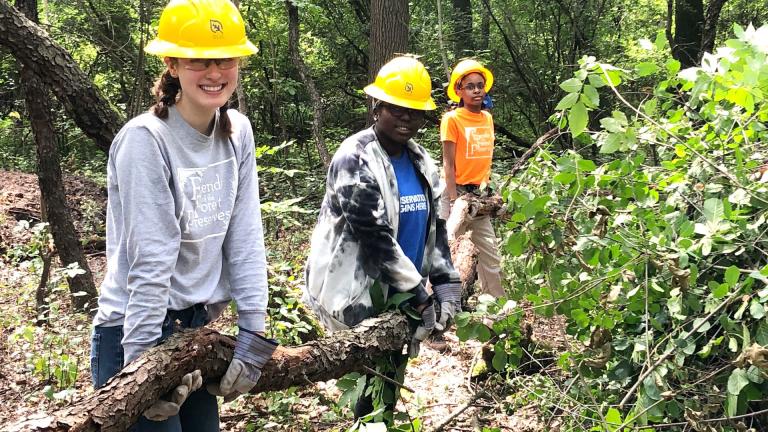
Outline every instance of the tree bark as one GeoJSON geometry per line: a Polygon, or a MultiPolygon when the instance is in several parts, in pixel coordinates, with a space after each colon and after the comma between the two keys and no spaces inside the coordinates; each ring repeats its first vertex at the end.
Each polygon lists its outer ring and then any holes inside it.
{"type": "Polygon", "coordinates": [[[488,50],[489,46],[490,38],[490,14],[487,10],[491,8],[491,0],[487,0],[488,8],[483,8],[481,12],[481,19],[478,32],[477,41],[477,49],[480,51],[484,51],[488,50]]]}
{"type": "Polygon", "coordinates": [[[704,22],[704,15],[703,0],[675,0],[675,25],[674,44],[672,48],[673,57],[681,63],[681,69],[697,66],[701,57],[702,37],[704,22]]]}
{"type": "MultiPolygon", "coordinates": [[[[721,11],[727,0],[711,0],[708,5],[706,11],[702,35],[701,50],[701,55],[706,52],[713,52],[717,34],[717,28],[721,11]]],[[[699,61],[702,60],[700,56],[699,61]]]]}
{"type": "MultiPolygon", "coordinates": [[[[67,204],[59,161],[57,140],[53,125],[47,92],[42,82],[31,68],[21,65],[21,77],[27,109],[37,148],[37,172],[41,195],[41,209],[45,209],[45,216],[50,226],[55,245],[63,267],[75,262],[86,272],[68,279],[69,290],[72,295],[72,302],[76,309],[87,313],[98,295],[87,261],[84,256],[67,204]]],[[[37,20],[37,0],[18,0],[17,2],[32,20],[37,20]]]]}
{"type": "Polygon", "coordinates": [[[122,121],[117,113],[101,95],[95,86],[74,60],[71,55],[52,40],[42,29],[16,9],[6,0],[0,0],[0,45],[5,46],[18,61],[41,79],[54,93],[61,102],[70,116],[86,135],[93,139],[97,146],[104,151],[108,151],[110,144],[122,121]]]}
{"type": "MultiPolygon", "coordinates": [[[[369,51],[369,82],[373,82],[380,68],[397,54],[405,54],[408,49],[409,5],[408,0],[371,0],[369,51]]],[[[372,108],[369,104],[368,111],[368,124],[372,124],[372,108]]]]}
{"type": "MultiPolygon", "coordinates": [[[[185,374],[200,369],[205,380],[217,380],[224,374],[232,357],[235,339],[206,328],[179,333],[130,364],[100,389],[65,408],[50,414],[37,414],[2,429],[8,432],[97,432],[115,432],[127,430],[154,401],[174,388],[185,374]]],[[[341,377],[350,372],[364,372],[364,366],[371,364],[371,359],[394,350],[400,350],[411,339],[407,318],[400,313],[388,312],[378,317],[367,320],[353,329],[336,332],[325,338],[295,347],[279,347],[262,371],[262,376],[253,392],[273,391],[341,377]]]]}
{"type": "Polygon", "coordinates": [[[455,58],[458,59],[468,56],[467,51],[472,52],[474,48],[472,37],[473,21],[472,8],[470,0],[453,0],[453,32],[454,50],[455,58]]]}
{"type": "Polygon", "coordinates": [[[309,72],[308,68],[301,57],[299,51],[299,14],[298,7],[290,0],[285,1],[288,16],[289,28],[289,36],[288,41],[290,57],[309,93],[313,110],[313,115],[312,132],[320,159],[325,167],[329,166],[331,158],[323,137],[323,115],[322,99],[309,72]]]}

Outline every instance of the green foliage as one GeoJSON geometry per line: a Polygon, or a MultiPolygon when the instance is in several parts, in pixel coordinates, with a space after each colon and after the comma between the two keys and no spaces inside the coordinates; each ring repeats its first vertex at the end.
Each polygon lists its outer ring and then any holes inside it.
{"type": "MultiPolygon", "coordinates": [[[[573,77],[560,84],[567,95],[559,102],[557,119],[586,150],[595,146],[600,154],[578,150],[558,154],[541,149],[529,167],[502,191],[511,214],[503,246],[516,298],[529,300],[539,314],[563,314],[568,320],[567,332],[587,347],[564,353],[559,364],[581,383],[570,387],[582,415],[598,423],[598,430],[618,430],[618,424],[650,424],[682,420],[688,410],[714,417],[747,413],[750,400],[763,399],[768,391],[763,379],[767,370],[748,350],[753,342],[768,346],[765,323],[768,274],[765,229],[768,187],[759,168],[765,160],[768,78],[766,28],[735,28],[737,37],[703,59],[702,67],[679,71],[679,63],[656,55],[665,42],[643,43],[653,61],[641,61],[634,67],[624,69],[597,62],[594,57],[583,57],[573,77]],[[651,94],[619,93],[618,86],[630,86],[637,80],[654,79],[651,94]],[[601,413],[587,406],[596,391],[606,403],[631,402],[622,409],[611,408],[601,413]],[[619,106],[603,108],[600,101],[607,96],[618,99],[619,106]],[[740,366],[728,366],[741,355],[740,366]]],[[[465,326],[468,336],[488,337],[465,326]]]]}
{"type": "Polygon", "coordinates": [[[297,345],[302,343],[312,336],[320,333],[319,324],[308,318],[306,307],[300,302],[302,281],[298,276],[303,262],[284,263],[269,267],[269,280],[270,292],[268,310],[270,336],[279,340],[281,344],[290,345],[297,345]]]}
{"type": "MultiPolygon", "coordinates": [[[[35,320],[38,325],[32,325],[23,317],[16,316],[1,325],[11,328],[16,327],[7,339],[12,346],[21,347],[25,354],[28,371],[37,379],[44,384],[43,394],[50,399],[71,400],[75,394],[74,388],[82,368],[80,348],[88,336],[88,324],[79,323],[71,327],[61,324],[73,318],[68,316],[71,312],[64,307],[64,303],[68,302],[69,292],[66,279],[84,273],[75,262],[65,267],[55,268],[48,277],[44,301],[46,305],[45,310],[37,310],[35,320]]],[[[21,272],[31,275],[35,281],[39,280],[43,269],[43,256],[50,253],[52,249],[52,240],[48,224],[40,223],[30,226],[29,221],[20,221],[16,226],[17,233],[27,232],[28,242],[16,245],[6,252],[6,259],[21,272]]],[[[18,292],[19,302],[26,302],[30,297],[34,303],[35,288],[31,286],[18,292]]]]}
{"type": "Polygon", "coordinates": [[[522,339],[521,326],[522,311],[517,306],[515,301],[502,299],[496,300],[492,296],[485,294],[479,297],[477,307],[471,312],[461,312],[456,317],[456,336],[463,341],[474,339],[484,342],[492,342],[494,354],[492,361],[493,368],[498,371],[504,371],[515,368],[519,364],[523,354],[523,348],[519,345],[522,339]]]}

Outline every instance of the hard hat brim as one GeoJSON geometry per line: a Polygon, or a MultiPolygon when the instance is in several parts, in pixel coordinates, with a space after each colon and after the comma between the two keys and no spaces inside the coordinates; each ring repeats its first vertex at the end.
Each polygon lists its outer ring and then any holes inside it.
{"type": "Polygon", "coordinates": [[[215,47],[203,47],[199,46],[191,47],[185,47],[166,41],[158,39],[153,39],[144,49],[147,53],[163,57],[188,58],[228,58],[243,57],[257,53],[258,49],[254,44],[249,41],[239,45],[215,47]]]}
{"type": "Polygon", "coordinates": [[[459,102],[461,100],[460,96],[456,93],[455,88],[456,83],[462,79],[467,75],[473,73],[479,73],[483,75],[485,79],[485,92],[487,93],[492,87],[494,80],[493,74],[486,67],[478,66],[470,69],[455,77],[453,75],[447,89],[447,94],[450,99],[455,102],[459,102]]]}
{"type": "Polygon", "coordinates": [[[434,101],[431,97],[428,100],[421,102],[413,100],[398,98],[388,94],[385,91],[374,84],[369,84],[364,88],[364,92],[375,99],[380,100],[395,105],[413,109],[426,111],[436,109],[436,105],[434,101]]]}

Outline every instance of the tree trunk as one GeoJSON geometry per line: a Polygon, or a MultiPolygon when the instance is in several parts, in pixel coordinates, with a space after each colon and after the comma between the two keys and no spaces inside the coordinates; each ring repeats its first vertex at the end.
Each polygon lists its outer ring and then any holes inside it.
{"type": "Polygon", "coordinates": [[[727,0],[711,0],[708,5],[706,10],[701,47],[701,56],[705,52],[712,52],[714,49],[714,45],[716,40],[717,30],[720,14],[724,5],[727,0]]]}
{"type": "Polygon", "coordinates": [[[318,153],[322,162],[325,167],[329,166],[331,158],[323,137],[323,114],[322,99],[315,85],[314,79],[310,75],[309,70],[300,55],[299,48],[299,14],[298,7],[294,4],[292,0],[286,0],[285,3],[288,14],[289,32],[288,42],[291,59],[307,89],[310,96],[313,110],[313,115],[312,132],[318,153]]]}
{"type": "MultiPolygon", "coordinates": [[[[66,266],[76,262],[85,273],[68,279],[73,304],[79,311],[88,312],[98,294],[88,265],[83,254],[76,230],[67,206],[59,160],[56,136],[52,124],[48,95],[42,82],[28,66],[21,65],[21,76],[27,108],[37,148],[37,171],[41,195],[41,208],[45,211],[62,265],[66,266]]],[[[37,0],[18,0],[17,4],[22,7],[32,20],[37,20],[37,0]]]]}
{"type": "Polygon", "coordinates": [[[139,46],[136,65],[134,72],[134,80],[133,91],[130,96],[127,107],[127,117],[132,118],[138,115],[145,110],[145,96],[147,96],[145,63],[146,57],[144,50],[148,33],[149,20],[146,2],[145,0],[139,0],[139,46]]]}
{"type": "MultiPolygon", "coordinates": [[[[234,340],[211,329],[205,328],[179,333],[133,362],[108,382],[106,386],[65,408],[51,414],[40,414],[28,417],[2,430],[9,432],[62,432],[67,431],[90,432],[123,432],[137,420],[140,414],[160,397],[174,388],[185,374],[200,369],[205,380],[218,380],[225,372],[233,354],[234,340]]],[[[252,392],[274,391],[340,377],[351,372],[363,372],[366,365],[370,365],[372,359],[394,350],[401,350],[410,339],[410,331],[407,319],[403,314],[390,312],[365,321],[353,329],[336,332],[325,338],[295,347],[279,347],[262,371],[262,377],[252,392]]]]}
{"type": "MultiPolygon", "coordinates": [[[[489,46],[490,38],[490,14],[486,8],[483,8],[481,14],[481,20],[478,32],[477,43],[477,49],[480,51],[484,51],[488,50],[489,46]]],[[[488,8],[490,8],[491,0],[487,0],[488,8]]]]}
{"type": "MultiPolygon", "coordinates": [[[[371,11],[369,47],[369,82],[373,82],[380,68],[397,54],[407,53],[408,48],[409,4],[408,0],[371,0],[371,11]]],[[[372,108],[369,104],[368,111],[368,124],[372,124],[372,108]]]]}
{"type": "Polygon", "coordinates": [[[69,53],[57,44],[38,26],[27,18],[6,0],[0,0],[0,45],[4,46],[20,63],[41,79],[46,86],[51,89],[64,106],[69,115],[88,137],[93,139],[97,146],[104,151],[108,151],[110,144],[122,121],[110,105],[100,94],[95,86],[77,64],[69,53]]]}
{"type": "Polygon", "coordinates": [[[458,59],[465,57],[474,50],[474,46],[472,37],[473,21],[471,0],[453,0],[453,32],[454,50],[455,58],[458,59]]]}
{"type": "Polygon", "coordinates": [[[675,0],[675,25],[674,44],[672,48],[673,57],[681,63],[681,69],[697,66],[701,57],[702,38],[704,22],[704,17],[703,0],[675,0]]]}

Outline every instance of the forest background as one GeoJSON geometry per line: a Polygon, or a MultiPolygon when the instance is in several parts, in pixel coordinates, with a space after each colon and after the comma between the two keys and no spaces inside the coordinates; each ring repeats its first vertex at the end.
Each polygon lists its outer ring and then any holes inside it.
{"type": "MultiPolygon", "coordinates": [[[[476,56],[495,73],[493,112],[497,131],[493,186],[505,199],[508,216],[498,222],[509,299],[481,298],[457,322],[458,339],[485,343],[490,349],[485,375],[490,385],[473,400],[488,398],[499,412],[512,413],[524,406],[534,406],[539,430],[629,430],[633,429],[766,430],[768,349],[765,180],[768,65],[767,3],[742,0],[556,0],[537,2],[506,0],[314,0],[240,1],[250,37],[261,49],[242,70],[242,84],[233,103],[250,118],[254,128],[273,291],[270,317],[273,334],[287,344],[299,343],[316,333],[316,324],[306,318],[297,301],[308,237],[323,193],[325,167],[340,141],[366,125],[369,106],[361,89],[394,53],[417,53],[432,72],[434,96],[442,110],[449,108],[444,91],[451,66],[463,57],[476,56]],[[558,347],[531,340],[522,328],[529,316],[560,317],[569,342],[558,347]]],[[[149,88],[163,65],[142,53],[165,1],[0,1],[0,168],[6,171],[0,194],[9,211],[0,216],[4,225],[17,225],[13,232],[0,230],[3,304],[13,306],[0,320],[5,356],[25,349],[21,399],[61,404],[80,390],[88,369],[83,348],[88,338],[87,310],[103,268],[87,265],[104,247],[103,195],[83,196],[70,216],[60,184],[62,170],[70,185],[104,187],[106,151],[119,125],[152,104],[149,88]],[[14,204],[14,176],[21,171],[39,175],[42,200],[35,215],[14,204]]],[[[440,161],[439,111],[429,115],[417,140],[440,161]]],[[[294,393],[269,396],[268,412],[285,410],[294,393]]],[[[336,427],[349,427],[348,412],[335,408],[336,427]]],[[[309,428],[299,420],[277,416],[282,427],[309,428]]],[[[423,426],[420,420],[408,419],[404,431],[423,426]]],[[[263,427],[265,421],[247,421],[253,427],[263,427]]],[[[505,429],[500,422],[483,427],[505,429]]]]}

